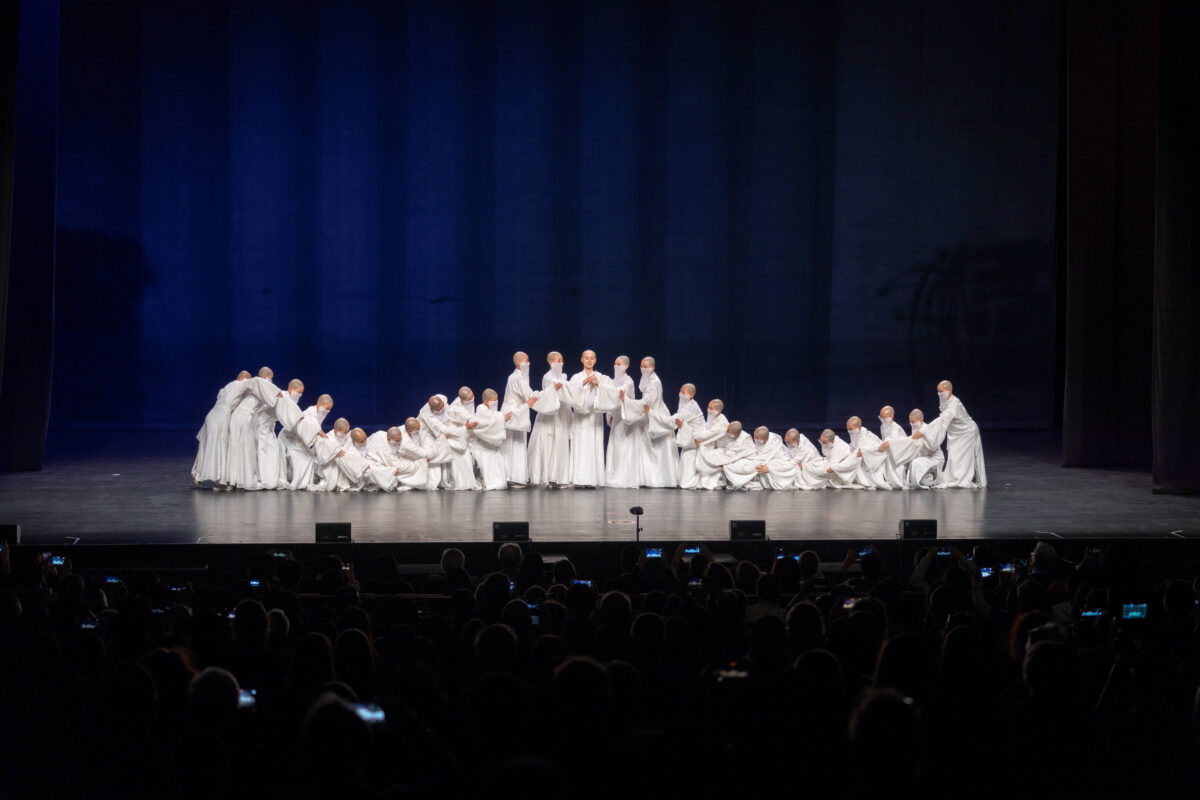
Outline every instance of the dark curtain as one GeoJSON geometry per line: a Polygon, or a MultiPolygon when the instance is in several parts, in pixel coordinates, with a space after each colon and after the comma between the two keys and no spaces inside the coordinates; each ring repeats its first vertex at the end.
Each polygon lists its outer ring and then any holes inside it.
{"type": "Polygon", "coordinates": [[[0,364],[0,405],[10,423],[0,441],[0,470],[31,470],[40,468],[48,421],[53,360],[56,145],[58,103],[59,7],[57,0],[26,0],[20,3],[5,3],[0,22],[4,31],[0,53],[5,72],[0,101],[6,111],[0,136],[0,192],[7,194],[0,206],[0,245],[5,251],[0,273],[4,286],[0,299],[3,355],[0,364]]]}
{"type": "Polygon", "coordinates": [[[1200,96],[1196,93],[1200,71],[1200,6],[1185,0],[1162,0],[1158,148],[1157,219],[1154,280],[1153,423],[1155,492],[1200,494],[1200,357],[1197,350],[1200,343],[1200,277],[1197,273],[1197,261],[1200,257],[1200,232],[1196,229],[1200,214],[1200,96]]]}
{"type": "Polygon", "coordinates": [[[1066,143],[1065,190],[1059,193],[1067,205],[1058,218],[1065,227],[1066,269],[1065,371],[1063,405],[1063,460],[1067,467],[1147,468],[1151,462],[1151,324],[1153,303],[1156,92],[1156,3],[1137,0],[1067,0],[1065,5],[1066,143]]]}
{"type": "Polygon", "coordinates": [[[198,427],[218,388],[240,370],[270,364],[280,379],[303,378],[310,394],[331,392],[339,414],[363,425],[401,421],[432,392],[503,387],[513,350],[529,350],[539,380],[548,350],[562,350],[573,372],[583,348],[594,348],[607,371],[616,355],[656,356],[670,404],[683,381],[696,382],[701,401],[720,396],[745,424],[840,426],[851,413],[873,419],[882,404],[932,406],[936,381],[949,376],[982,424],[1047,428],[1052,415],[1054,324],[1053,229],[1059,23],[1056,7],[1034,0],[1004,4],[686,0],[263,2],[106,3],[70,0],[64,4],[58,287],[60,368],[55,377],[56,426],[198,427]],[[119,400],[98,397],[98,387],[121,380],[119,400]]]}

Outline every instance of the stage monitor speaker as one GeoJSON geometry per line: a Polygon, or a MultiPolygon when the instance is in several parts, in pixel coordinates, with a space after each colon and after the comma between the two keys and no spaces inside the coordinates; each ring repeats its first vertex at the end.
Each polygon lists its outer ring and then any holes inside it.
{"type": "Polygon", "coordinates": [[[937,519],[904,519],[899,522],[899,533],[901,538],[907,540],[932,540],[937,538],[937,519]]]}
{"type": "Polygon", "coordinates": [[[18,524],[0,524],[0,542],[10,546],[20,544],[21,540],[21,526],[18,524]]]}
{"type": "Polygon", "coordinates": [[[315,539],[317,544],[346,544],[351,543],[351,523],[347,522],[329,523],[323,523],[317,522],[315,526],[315,539]]]}
{"type": "Polygon", "coordinates": [[[730,541],[766,541],[765,520],[730,520],[730,541]]]}
{"type": "Polygon", "coordinates": [[[525,521],[493,521],[493,542],[529,542],[529,523],[525,521]]]}

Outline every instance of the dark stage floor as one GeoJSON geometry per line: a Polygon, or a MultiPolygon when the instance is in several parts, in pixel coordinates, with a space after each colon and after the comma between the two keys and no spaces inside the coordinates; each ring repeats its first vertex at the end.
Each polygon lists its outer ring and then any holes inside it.
{"type": "Polygon", "coordinates": [[[1062,469],[1056,434],[993,434],[983,437],[991,488],[976,491],[896,492],[827,491],[811,492],[688,492],[676,490],[547,490],[328,494],[300,492],[217,493],[193,489],[188,473],[195,451],[192,435],[181,433],[79,433],[51,435],[44,471],[0,475],[0,523],[21,523],[24,542],[55,543],[77,536],[84,543],[261,543],[312,542],[314,521],[351,521],[356,542],[471,541],[490,540],[492,520],[528,520],[534,541],[620,541],[634,536],[629,506],[644,506],[644,537],[660,540],[727,540],[729,519],[765,519],[771,539],[892,539],[901,518],[936,518],[942,537],[964,538],[1054,536],[1064,537],[1200,537],[1200,498],[1151,495],[1149,473],[1062,469]]]}

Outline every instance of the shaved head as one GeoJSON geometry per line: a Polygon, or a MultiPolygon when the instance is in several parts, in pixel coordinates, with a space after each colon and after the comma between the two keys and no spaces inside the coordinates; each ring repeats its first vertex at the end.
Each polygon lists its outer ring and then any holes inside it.
{"type": "Polygon", "coordinates": [[[345,418],[338,418],[334,424],[334,428],[336,431],[344,433],[349,430],[350,426],[348,420],[345,418]]]}
{"type": "Polygon", "coordinates": [[[656,368],[656,362],[654,358],[650,356],[647,356],[642,359],[641,365],[645,367],[656,368]]]}
{"type": "Polygon", "coordinates": [[[245,370],[241,370],[237,376],[237,380],[247,379],[252,377],[250,372],[245,370]]]}
{"type": "Polygon", "coordinates": [[[435,412],[440,412],[444,405],[444,403],[440,396],[434,395],[429,398],[428,403],[431,410],[435,412]]]}
{"type": "Polygon", "coordinates": [[[401,440],[403,435],[403,429],[398,426],[392,426],[387,431],[387,438],[389,441],[396,442],[401,440]]]}
{"type": "Polygon", "coordinates": [[[682,385],[680,392],[684,394],[687,394],[694,398],[696,393],[696,388],[694,384],[690,383],[686,383],[682,385]]]}
{"type": "Polygon", "coordinates": [[[849,429],[861,427],[862,423],[860,418],[856,416],[852,416],[846,421],[846,426],[849,431],[849,429]]]}
{"type": "Polygon", "coordinates": [[[624,355],[618,355],[613,363],[620,363],[627,367],[630,365],[630,360],[628,356],[624,355]]]}
{"type": "Polygon", "coordinates": [[[881,417],[890,418],[894,417],[895,413],[894,408],[889,405],[884,405],[886,406],[882,407],[879,414],[881,417]]]}
{"type": "Polygon", "coordinates": [[[922,410],[918,408],[914,408],[909,415],[910,420],[924,421],[924,416],[922,410]]]}
{"type": "Polygon", "coordinates": [[[790,443],[798,443],[800,435],[798,429],[792,428],[785,433],[785,442],[790,443]]]}
{"type": "Polygon", "coordinates": [[[354,428],[350,433],[352,443],[361,444],[365,442],[367,437],[365,431],[361,428],[354,428]]]}
{"type": "Polygon", "coordinates": [[[333,404],[333,400],[330,394],[322,394],[318,397],[317,404],[318,406],[322,406],[328,408],[332,408],[333,404]]]}
{"type": "Polygon", "coordinates": [[[469,402],[473,399],[474,395],[472,390],[468,386],[463,386],[458,391],[458,397],[463,403],[469,402]]]}
{"type": "Polygon", "coordinates": [[[410,434],[420,430],[420,421],[414,417],[410,417],[405,420],[404,427],[410,434]]]}
{"type": "Polygon", "coordinates": [[[258,372],[258,377],[270,380],[274,377],[273,370],[266,366],[262,366],[258,372]]]}
{"type": "Polygon", "coordinates": [[[724,404],[722,400],[718,399],[711,399],[708,404],[710,408],[715,408],[719,412],[723,412],[724,408],[724,404]]]}
{"type": "Polygon", "coordinates": [[[769,437],[769,430],[767,426],[760,426],[754,430],[754,437],[757,439],[761,438],[761,440],[765,442],[769,437]]]}
{"type": "Polygon", "coordinates": [[[551,364],[553,363],[562,361],[563,359],[562,355],[557,351],[551,351],[547,356],[547,362],[551,364]]]}
{"type": "Polygon", "coordinates": [[[742,423],[739,421],[735,421],[730,423],[727,429],[728,433],[736,438],[742,433],[743,429],[742,423]]]}
{"type": "Polygon", "coordinates": [[[595,351],[589,349],[584,351],[581,355],[583,358],[590,357],[595,360],[596,356],[595,351]]]}
{"type": "Polygon", "coordinates": [[[513,360],[514,366],[519,367],[523,363],[529,360],[527,354],[522,351],[517,351],[513,356],[513,360]]]}
{"type": "Polygon", "coordinates": [[[953,392],[953,388],[952,383],[948,380],[943,380],[938,384],[937,389],[939,392],[942,391],[953,392]]]}
{"type": "Polygon", "coordinates": [[[289,381],[288,388],[290,390],[297,390],[301,391],[305,388],[303,382],[299,379],[293,379],[289,381]]]}
{"type": "Polygon", "coordinates": [[[488,403],[499,398],[495,389],[488,388],[483,391],[481,397],[483,402],[488,403]]]}
{"type": "Polygon", "coordinates": [[[828,428],[823,430],[820,435],[820,439],[823,443],[832,444],[836,437],[836,436],[833,430],[828,428]]]}

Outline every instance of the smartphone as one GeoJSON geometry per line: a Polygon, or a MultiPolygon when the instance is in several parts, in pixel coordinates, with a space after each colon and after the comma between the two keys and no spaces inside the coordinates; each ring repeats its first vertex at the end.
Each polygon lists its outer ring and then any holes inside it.
{"type": "Polygon", "coordinates": [[[842,606],[844,610],[849,610],[854,608],[858,599],[854,597],[848,597],[843,600],[842,606]]]}
{"type": "Polygon", "coordinates": [[[1103,609],[1097,608],[1086,608],[1081,611],[1081,618],[1097,618],[1102,617],[1104,613],[1103,609]]]}
{"type": "Polygon", "coordinates": [[[187,590],[186,585],[170,585],[169,590],[172,592],[183,592],[187,590]]]}
{"type": "Polygon", "coordinates": [[[939,549],[936,554],[937,556],[942,557],[947,557],[952,556],[952,551],[949,549],[939,549]]]}
{"type": "Polygon", "coordinates": [[[251,588],[259,588],[261,585],[261,580],[257,579],[250,579],[249,584],[251,588]]]}
{"type": "Polygon", "coordinates": [[[1015,570],[1013,563],[1004,563],[1000,565],[1000,571],[1004,573],[1013,573],[1015,570]]]}
{"type": "Polygon", "coordinates": [[[254,708],[256,704],[256,690],[254,689],[249,690],[243,689],[239,690],[238,708],[242,709],[249,708],[254,708]]]}
{"type": "Polygon", "coordinates": [[[1122,619],[1127,620],[1143,620],[1147,618],[1148,604],[1144,603],[1127,603],[1122,605],[1122,619]]]}
{"type": "Polygon", "coordinates": [[[51,558],[51,553],[49,552],[42,552],[41,554],[41,558],[43,561],[47,560],[51,558]]]}
{"type": "Polygon", "coordinates": [[[527,602],[526,604],[529,610],[531,618],[531,624],[535,626],[539,626],[540,622],[541,602],[527,602]]]}
{"type": "Polygon", "coordinates": [[[645,558],[662,558],[663,553],[662,548],[645,548],[644,553],[645,558]]]}
{"type": "Polygon", "coordinates": [[[105,577],[105,584],[118,585],[122,583],[122,579],[117,576],[110,575],[105,577]]]}
{"type": "Polygon", "coordinates": [[[510,579],[509,586],[510,593],[515,591],[516,590],[516,586],[515,581],[511,580],[510,579]]]}
{"type": "Polygon", "coordinates": [[[869,547],[858,550],[858,556],[860,559],[865,556],[871,553],[872,549],[869,547]]]}
{"type": "Polygon", "coordinates": [[[683,551],[685,556],[691,556],[698,555],[702,552],[700,546],[686,546],[683,551]]]}
{"type": "Polygon", "coordinates": [[[351,569],[352,565],[349,563],[343,563],[341,566],[342,571],[345,572],[349,572],[351,569]]]}
{"type": "Polygon", "coordinates": [[[236,617],[236,609],[229,609],[225,617],[230,620],[234,620],[236,617]]]}
{"type": "Polygon", "coordinates": [[[155,615],[162,615],[167,613],[167,609],[160,607],[156,607],[151,609],[151,613],[155,615]]]}
{"type": "Polygon", "coordinates": [[[980,576],[983,578],[987,578],[992,576],[993,572],[993,568],[989,567],[980,567],[980,576]]]}
{"type": "Polygon", "coordinates": [[[351,706],[359,717],[366,722],[372,724],[381,724],[385,722],[386,716],[382,708],[378,704],[352,703],[351,706]]]}
{"type": "Polygon", "coordinates": [[[99,628],[99,620],[94,618],[82,619],[80,626],[81,630],[94,630],[99,628]]]}
{"type": "Polygon", "coordinates": [[[576,579],[572,581],[574,585],[583,585],[588,587],[592,587],[594,581],[587,579],[576,579]]]}
{"type": "Polygon", "coordinates": [[[703,578],[693,578],[689,580],[688,585],[689,589],[697,589],[703,586],[703,578]]]}
{"type": "Polygon", "coordinates": [[[65,557],[55,555],[51,557],[51,566],[63,566],[65,563],[65,557]]]}
{"type": "Polygon", "coordinates": [[[288,552],[278,551],[272,551],[272,557],[277,558],[286,559],[288,556],[288,552]]]}

